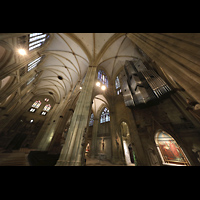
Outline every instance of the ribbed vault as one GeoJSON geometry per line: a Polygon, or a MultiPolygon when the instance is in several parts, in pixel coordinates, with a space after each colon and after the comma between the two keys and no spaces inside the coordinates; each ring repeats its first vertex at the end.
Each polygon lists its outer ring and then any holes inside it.
{"type": "Polygon", "coordinates": [[[114,78],[123,65],[126,60],[131,60],[135,58],[139,58],[140,56],[135,46],[125,33],[54,33],[50,35],[52,36],[51,41],[45,50],[41,53],[45,55],[45,58],[39,66],[39,70],[42,70],[42,73],[38,80],[36,84],[36,88],[35,93],[37,95],[41,94],[52,95],[52,96],[56,102],[60,102],[68,94],[71,89],[72,91],[78,81],[82,81],[82,80],[86,73],[88,66],[93,65],[104,68],[107,73],[110,79],[114,78]]]}

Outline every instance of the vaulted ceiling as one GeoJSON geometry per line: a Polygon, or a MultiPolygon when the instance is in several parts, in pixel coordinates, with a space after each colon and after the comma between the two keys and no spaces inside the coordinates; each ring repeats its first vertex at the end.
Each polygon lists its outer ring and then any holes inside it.
{"type": "Polygon", "coordinates": [[[108,103],[105,97],[101,94],[97,95],[96,95],[93,100],[92,108],[92,112],[96,115],[97,115],[97,112],[100,111],[98,110],[102,108],[102,105],[106,107],[108,107],[108,103]]]}
{"type": "Polygon", "coordinates": [[[126,60],[130,60],[141,57],[136,47],[132,42],[126,35],[125,33],[52,33],[51,36],[51,40],[48,45],[46,49],[41,53],[45,55],[45,59],[43,61],[39,66],[39,69],[43,71],[36,84],[36,88],[35,93],[37,95],[44,94],[49,95],[51,92],[56,102],[60,102],[62,98],[65,98],[69,91],[73,89],[77,82],[82,80],[87,71],[87,67],[91,65],[100,67],[104,69],[110,79],[114,78],[117,74],[123,65],[126,60]]]}

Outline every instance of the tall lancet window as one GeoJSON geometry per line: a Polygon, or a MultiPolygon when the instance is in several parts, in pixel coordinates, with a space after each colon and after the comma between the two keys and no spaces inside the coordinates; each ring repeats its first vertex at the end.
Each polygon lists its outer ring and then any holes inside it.
{"type": "Polygon", "coordinates": [[[42,45],[44,44],[47,39],[48,37],[49,39],[49,34],[47,33],[31,33],[33,34],[29,34],[29,51],[34,50],[32,49],[38,48],[42,45]]]}
{"type": "Polygon", "coordinates": [[[46,106],[44,107],[42,113],[41,111],[41,115],[45,116],[49,111],[51,109],[51,105],[50,104],[46,104],[48,105],[44,105],[46,106]]]}
{"type": "Polygon", "coordinates": [[[172,136],[171,136],[166,132],[162,130],[161,130],[157,132],[155,136],[155,141],[163,163],[165,165],[175,165],[186,166],[190,166],[190,164],[186,156],[181,148],[177,143],[172,136]]]}
{"type": "Polygon", "coordinates": [[[103,70],[99,70],[98,73],[98,77],[97,78],[101,83],[107,87],[108,87],[108,80],[107,76],[103,70]]]}
{"type": "Polygon", "coordinates": [[[111,121],[110,120],[110,115],[109,110],[105,107],[101,114],[100,123],[103,123],[111,121]]]}
{"type": "Polygon", "coordinates": [[[121,88],[120,83],[118,75],[115,80],[115,86],[117,94],[118,96],[121,92],[121,88]]]}
{"type": "Polygon", "coordinates": [[[34,102],[29,110],[29,111],[33,113],[40,107],[41,103],[42,102],[38,100],[34,102]]]}
{"type": "Polygon", "coordinates": [[[41,60],[42,57],[39,57],[29,63],[28,66],[27,70],[28,72],[33,69],[38,65],[41,60]]]}
{"type": "Polygon", "coordinates": [[[94,120],[94,114],[92,113],[90,118],[89,125],[89,126],[93,126],[94,120]]]}

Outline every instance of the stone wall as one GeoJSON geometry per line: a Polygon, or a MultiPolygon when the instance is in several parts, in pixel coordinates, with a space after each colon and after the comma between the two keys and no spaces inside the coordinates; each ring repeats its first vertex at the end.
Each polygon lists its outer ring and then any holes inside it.
{"type": "Polygon", "coordinates": [[[122,121],[126,122],[129,127],[131,139],[134,151],[136,152],[136,157],[139,165],[162,165],[162,163],[158,150],[157,150],[154,138],[157,130],[161,129],[169,133],[176,141],[183,150],[192,165],[200,165],[198,158],[198,153],[200,146],[200,133],[199,129],[195,127],[193,123],[184,115],[170,97],[159,102],[159,104],[150,106],[145,108],[131,108],[125,107],[122,95],[121,95],[116,98],[115,106],[116,110],[116,115],[118,131],[119,132],[119,127],[122,121]]]}

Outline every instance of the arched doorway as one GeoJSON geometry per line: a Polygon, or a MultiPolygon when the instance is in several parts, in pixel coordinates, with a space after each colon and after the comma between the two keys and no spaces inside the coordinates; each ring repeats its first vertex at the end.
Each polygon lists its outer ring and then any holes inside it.
{"type": "Polygon", "coordinates": [[[122,122],[120,126],[121,135],[122,139],[122,144],[124,152],[125,160],[127,165],[130,166],[135,166],[136,164],[135,152],[134,152],[131,142],[130,134],[128,126],[126,122],[122,122]]]}
{"type": "Polygon", "coordinates": [[[182,166],[190,166],[189,160],[187,158],[182,149],[177,143],[173,137],[166,132],[162,130],[160,130],[156,133],[155,138],[155,142],[159,153],[163,163],[163,165],[182,166]]]}

